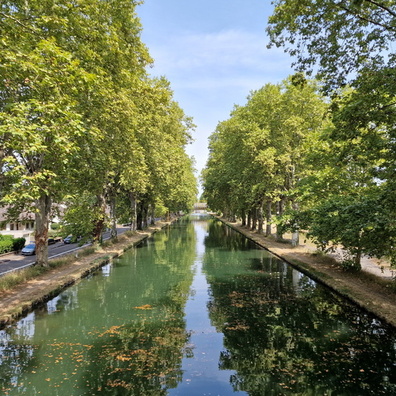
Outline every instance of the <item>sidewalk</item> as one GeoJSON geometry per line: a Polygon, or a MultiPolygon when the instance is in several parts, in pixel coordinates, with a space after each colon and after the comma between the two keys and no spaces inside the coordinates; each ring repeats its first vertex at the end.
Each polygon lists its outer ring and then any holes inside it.
{"type": "MultiPolygon", "coordinates": [[[[364,256],[361,260],[362,271],[369,273],[384,279],[391,280],[395,278],[396,274],[396,269],[392,269],[389,262],[385,260],[381,260],[364,256]]],[[[338,261],[341,261],[342,257],[342,249],[338,248],[336,252],[327,254],[332,257],[338,261]]],[[[312,252],[316,251],[316,245],[308,243],[304,244],[304,243],[299,246],[303,247],[312,253],[312,252]]]]}

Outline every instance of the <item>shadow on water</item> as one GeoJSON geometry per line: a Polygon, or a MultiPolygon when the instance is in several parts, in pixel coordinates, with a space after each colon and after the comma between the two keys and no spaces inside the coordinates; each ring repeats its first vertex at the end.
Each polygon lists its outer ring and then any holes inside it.
{"type": "Polygon", "coordinates": [[[259,246],[241,234],[237,232],[229,227],[218,221],[212,221],[209,225],[209,231],[208,235],[205,239],[205,246],[208,248],[215,248],[223,250],[242,250],[261,249],[259,246]]]}

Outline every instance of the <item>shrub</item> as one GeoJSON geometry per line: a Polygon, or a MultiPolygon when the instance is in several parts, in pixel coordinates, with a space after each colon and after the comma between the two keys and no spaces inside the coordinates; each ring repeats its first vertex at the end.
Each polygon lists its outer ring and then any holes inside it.
{"type": "Polygon", "coordinates": [[[0,235],[0,254],[6,253],[12,251],[13,249],[13,242],[14,238],[12,236],[8,235],[0,235]]]}
{"type": "Polygon", "coordinates": [[[21,238],[17,238],[13,239],[13,245],[12,250],[15,251],[20,251],[25,245],[26,239],[22,237],[21,238]]]}
{"type": "Polygon", "coordinates": [[[60,224],[58,223],[51,223],[51,230],[55,231],[58,230],[59,230],[60,226],[60,224]]]}

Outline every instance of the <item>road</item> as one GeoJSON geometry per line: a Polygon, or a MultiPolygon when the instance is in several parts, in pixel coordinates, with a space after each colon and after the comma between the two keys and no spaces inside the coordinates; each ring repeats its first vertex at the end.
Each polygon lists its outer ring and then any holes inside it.
{"type": "MultiPolygon", "coordinates": [[[[32,265],[35,263],[35,255],[31,256],[24,256],[20,254],[11,253],[9,254],[0,256],[0,276],[32,265]]],[[[66,244],[62,242],[57,242],[48,247],[49,260],[60,256],[66,254],[76,251],[90,244],[86,244],[82,246],[78,246],[78,243],[66,244]]],[[[128,227],[117,227],[118,236],[129,229],[128,227]]],[[[104,241],[105,240],[110,238],[110,232],[106,232],[103,236],[104,241]]]]}

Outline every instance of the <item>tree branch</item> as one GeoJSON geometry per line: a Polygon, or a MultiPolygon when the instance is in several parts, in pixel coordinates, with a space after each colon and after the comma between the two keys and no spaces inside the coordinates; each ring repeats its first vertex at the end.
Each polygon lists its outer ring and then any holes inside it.
{"type": "Polygon", "coordinates": [[[387,12],[393,16],[396,17],[396,12],[392,11],[390,8],[385,6],[381,4],[376,1],[372,0],[363,0],[369,3],[373,4],[387,12]]]}
{"type": "Polygon", "coordinates": [[[29,30],[35,34],[37,34],[41,36],[38,31],[31,27],[24,24],[19,20],[15,18],[10,15],[3,13],[5,12],[0,12],[0,16],[7,18],[12,20],[25,29],[29,30]]]}
{"type": "Polygon", "coordinates": [[[381,23],[370,18],[365,17],[355,12],[349,8],[339,3],[337,5],[342,9],[348,13],[352,15],[353,15],[359,19],[381,27],[385,29],[386,30],[396,32],[396,28],[394,28],[388,25],[381,23]]]}

